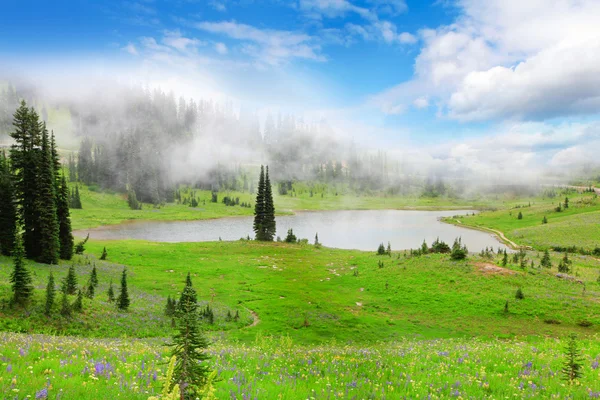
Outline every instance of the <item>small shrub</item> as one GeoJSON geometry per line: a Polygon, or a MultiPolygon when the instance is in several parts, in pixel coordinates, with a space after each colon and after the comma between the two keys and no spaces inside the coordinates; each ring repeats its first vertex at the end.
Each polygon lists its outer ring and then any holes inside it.
{"type": "Polygon", "coordinates": [[[524,299],[524,295],[521,288],[518,288],[516,292],[515,297],[516,299],[520,300],[524,299]]]}

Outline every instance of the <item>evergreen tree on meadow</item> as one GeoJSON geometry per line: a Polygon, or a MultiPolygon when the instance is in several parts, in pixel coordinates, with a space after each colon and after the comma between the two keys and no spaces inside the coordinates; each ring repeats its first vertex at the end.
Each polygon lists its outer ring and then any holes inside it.
{"type": "Polygon", "coordinates": [[[67,317],[71,316],[72,312],[71,306],[68,300],[68,296],[66,292],[64,291],[62,292],[61,301],[61,305],[60,314],[65,317],[67,317]]]}
{"type": "Polygon", "coordinates": [[[99,282],[98,281],[97,272],[95,264],[94,264],[90,274],[90,284],[95,288],[97,288],[99,282]]]}
{"type": "Polygon", "coordinates": [[[13,293],[11,303],[18,306],[25,306],[33,294],[32,278],[30,273],[24,263],[24,252],[21,235],[17,234],[13,250],[14,268],[10,276],[11,288],[13,293]]]}
{"type": "Polygon", "coordinates": [[[205,351],[208,346],[208,341],[204,336],[198,324],[198,316],[197,295],[192,285],[190,275],[188,274],[185,286],[180,299],[175,316],[176,322],[176,333],[173,338],[172,349],[172,356],[176,356],[176,362],[174,370],[174,383],[179,385],[181,389],[181,399],[194,399],[198,397],[199,391],[204,385],[209,373],[209,369],[205,362],[210,358],[205,351]]]}
{"type": "Polygon", "coordinates": [[[523,215],[522,212],[519,212],[518,215],[518,219],[521,220],[523,219],[523,215]]]}
{"type": "Polygon", "coordinates": [[[267,165],[265,176],[265,218],[263,222],[263,228],[265,232],[265,237],[267,241],[272,241],[276,234],[276,230],[275,211],[271,185],[269,175],[269,169],[267,165]]]}
{"type": "Polygon", "coordinates": [[[70,207],[74,209],[82,209],[82,205],[80,197],[79,186],[80,185],[76,184],[75,189],[71,191],[70,200],[70,207]]]}
{"type": "Polygon", "coordinates": [[[72,307],[71,307],[74,311],[81,312],[83,311],[83,295],[81,290],[78,290],[76,299],[72,305],[72,307]]]}
{"type": "Polygon", "coordinates": [[[38,195],[35,203],[37,215],[39,223],[39,237],[37,245],[40,249],[40,253],[36,259],[39,262],[49,264],[58,264],[60,248],[59,235],[59,227],[57,215],[54,169],[50,145],[48,137],[48,132],[44,125],[42,132],[42,151],[37,186],[38,195]]]}
{"type": "Polygon", "coordinates": [[[572,333],[569,338],[569,341],[565,349],[565,357],[566,359],[561,370],[562,375],[564,380],[566,380],[570,383],[577,379],[582,377],[583,359],[581,352],[578,347],[576,335],[572,333]]]}
{"type": "Polygon", "coordinates": [[[108,302],[112,303],[113,302],[115,301],[115,297],[113,285],[112,281],[111,279],[109,286],[109,288],[107,292],[107,296],[108,302]]]}
{"type": "Polygon", "coordinates": [[[11,256],[13,246],[15,241],[16,232],[17,212],[16,208],[14,187],[10,171],[9,162],[4,152],[0,152],[0,254],[11,256]]]}
{"type": "Polygon", "coordinates": [[[42,126],[34,109],[29,110],[26,104],[23,100],[13,116],[13,123],[14,131],[9,134],[16,142],[11,146],[10,155],[14,180],[15,196],[18,209],[18,218],[23,230],[23,246],[27,258],[37,259],[41,249],[39,238],[40,231],[39,218],[37,210],[38,200],[38,170],[41,159],[41,149],[42,126]]]}
{"type": "Polygon", "coordinates": [[[100,257],[100,260],[106,260],[107,256],[107,252],[106,247],[104,247],[102,253],[100,257]]]}
{"type": "Polygon", "coordinates": [[[265,217],[265,202],[264,198],[265,194],[265,181],[264,168],[261,164],[261,169],[260,173],[257,193],[254,213],[255,217],[254,218],[253,228],[255,235],[256,240],[265,240],[263,236],[263,225],[265,217]]]}
{"type": "Polygon", "coordinates": [[[59,228],[60,258],[64,260],[70,260],[73,254],[74,240],[72,233],[69,208],[69,192],[65,176],[63,175],[60,182],[58,195],[57,196],[57,213],[59,228]]]}
{"type": "Polygon", "coordinates": [[[506,267],[508,263],[508,255],[506,249],[505,249],[503,253],[502,266],[506,267]]]}
{"type": "Polygon", "coordinates": [[[95,288],[91,281],[87,283],[85,295],[89,298],[92,299],[93,299],[95,295],[95,288]]]}
{"type": "Polygon", "coordinates": [[[77,277],[75,272],[75,268],[74,264],[71,264],[68,271],[67,275],[63,282],[62,291],[66,293],[66,294],[73,295],[77,293],[77,277]]]}
{"type": "Polygon", "coordinates": [[[568,209],[569,207],[569,201],[568,197],[565,197],[564,205],[564,209],[568,209]]]}
{"type": "Polygon", "coordinates": [[[50,317],[55,300],[56,291],[54,277],[52,272],[50,272],[46,288],[45,307],[45,315],[50,317]]]}
{"type": "Polygon", "coordinates": [[[125,267],[122,273],[120,291],[119,295],[117,299],[117,306],[119,310],[127,311],[129,307],[130,303],[128,292],[127,283],[127,272],[125,267]]]}
{"type": "Polygon", "coordinates": [[[542,224],[547,224],[548,221],[546,216],[544,216],[542,222],[542,224]]]}
{"type": "Polygon", "coordinates": [[[542,258],[540,262],[540,264],[542,267],[551,268],[552,266],[552,264],[550,256],[549,251],[546,249],[542,258]]]}

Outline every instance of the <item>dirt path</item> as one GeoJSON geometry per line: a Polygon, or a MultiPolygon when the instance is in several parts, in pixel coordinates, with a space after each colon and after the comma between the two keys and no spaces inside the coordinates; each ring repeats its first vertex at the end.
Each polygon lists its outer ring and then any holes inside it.
{"type": "Polygon", "coordinates": [[[495,229],[484,227],[478,227],[461,224],[463,223],[460,220],[454,219],[457,223],[463,227],[478,230],[489,232],[495,235],[499,240],[513,249],[518,249],[522,247],[506,237],[503,232],[495,229]]]}
{"type": "Polygon", "coordinates": [[[244,327],[243,329],[248,329],[256,326],[260,323],[260,319],[257,313],[251,309],[245,308],[246,310],[250,312],[253,318],[253,322],[249,325],[244,327]]]}

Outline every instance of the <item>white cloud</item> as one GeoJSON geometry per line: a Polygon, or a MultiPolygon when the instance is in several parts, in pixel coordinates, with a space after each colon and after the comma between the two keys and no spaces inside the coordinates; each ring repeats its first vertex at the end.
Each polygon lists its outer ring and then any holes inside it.
{"type": "Polygon", "coordinates": [[[134,44],[130,43],[129,43],[121,49],[123,49],[123,50],[132,55],[138,56],[138,52],[134,44]]]}
{"type": "Polygon", "coordinates": [[[224,2],[223,1],[211,0],[209,3],[210,6],[214,9],[218,11],[223,12],[227,11],[227,8],[224,2]]]}
{"type": "Polygon", "coordinates": [[[597,112],[600,108],[600,85],[597,77],[600,73],[600,25],[598,21],[600,2],[593,0],[530,0],[525,2],[518,0],[458,0],[457,5],[462,14],[451,25],[419,31],[419,35],[424,45],[416,59],[414,78],[373,97],[371,101],[379,105],[383,111],[411,103],[422,95],[436,98],[442,115],[461,120],[479,120],[508,118],[527,119],[543,119],[555,116],[597,112]]]}
{"type": "Polygon", "coordinates": [[[181,52],[194,51],[200,45],[205,44],[197,39],[188,38],[182,36],[179,30],[174,31],[165,31],[162,43],[177,50],[181,52]]]}
{"type": "Polygon", "coordinates": [[[424,109],[428,107],[429,107],[429,101],[427,97],[425,95],[414,100],[413,105],[418,109],[424,109]]]}
{"type": "Polygon", "coordinates": [[[226,45],[223,43],[219,42],[215,44],[215,49],[219,54],[224,55],[228,53],[228,49],[226,45]]]}
{"type": "Polygon", "coordinates": [[[200,22],[193,25],[199,29],[216,34],[220,34],[244,42],[243,51],[254,58],[259,64],[278,65],[295,58],[304,59],[308,59],[316,61],[325,61],[325,57],[320,54],[320,46],[315,38],[307,34],[294,32],[268,29],[263,30],[249,25],[238,23],[234,21],[223,21],[221,22],[200,22]]]}
{"type": "Polygon", "coordinates": [[[408,32],[404,32],[400,34],[399,33],[398,38],[399,42],[405,44],[413,44],[417,42],[417,37],[408,32]]]}

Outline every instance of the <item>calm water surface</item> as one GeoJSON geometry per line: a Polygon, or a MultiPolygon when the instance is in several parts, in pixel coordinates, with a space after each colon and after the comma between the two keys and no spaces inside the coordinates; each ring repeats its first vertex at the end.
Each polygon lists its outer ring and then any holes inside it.
{"type": "MultiPolygon", "coordinates": [[[[319,236],[319,240],[324,246],[348,249],[375,250],[380,242],[386,244],[390,241],[393,250],[407,249],[420,247],[424,239],[430,244],[438,237],[450,245],[459,236],[472,252],[478,252],[486,247],[505,247],[492,235],[484,232],[463,228],[438,221],[440,217],[469,214],[473,212],[469,210],[435,211],[388,210],[354,211],[299,212],[295,215],[277,217],[277,234],[283,239],[291,227],[298,238],[307,238],[311,244],[317,232],[319,236]]],[[[92,239],[138,239],[161,242],[191,242],[225,240],[236,240],[249,235],[253,237],[252,227],[253,217],[236,217],[208,220],[167,222],[153,221],[134,222],[75,232],[79,236],[84,236],[88,231],[92,239]]]]}

